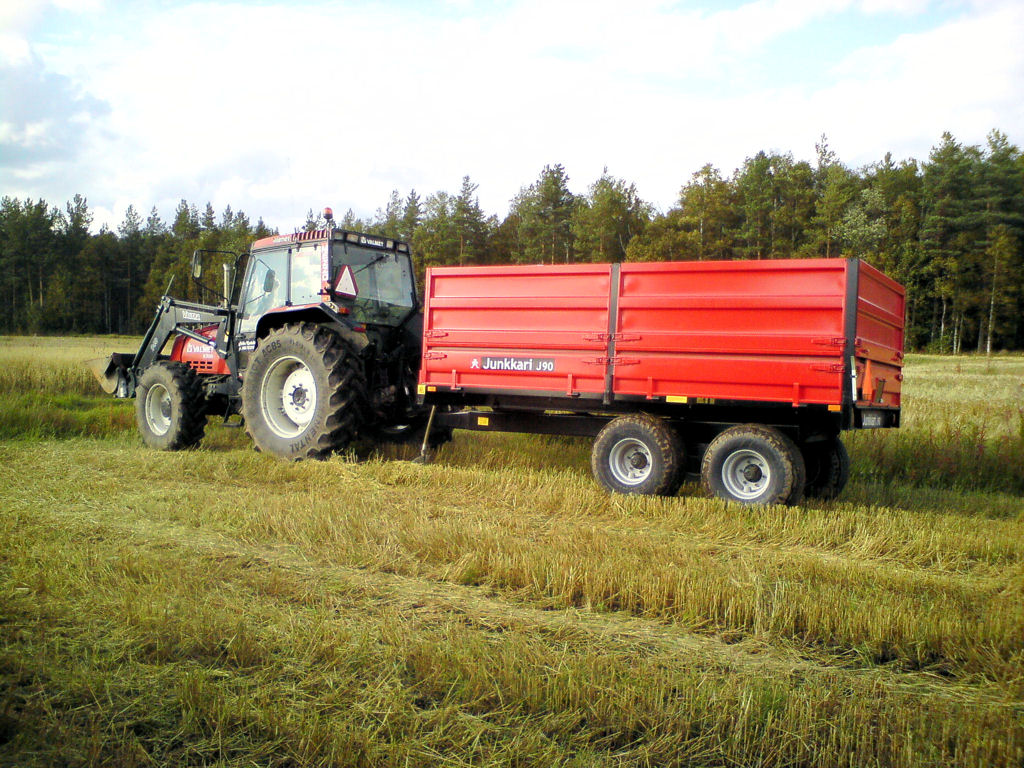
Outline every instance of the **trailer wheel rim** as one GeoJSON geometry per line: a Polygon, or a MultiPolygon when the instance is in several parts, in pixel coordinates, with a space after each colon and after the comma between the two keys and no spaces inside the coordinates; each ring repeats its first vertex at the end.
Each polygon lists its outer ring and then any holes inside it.
{"type": "Polygon", "coordinates": [[[161,436],[166,434],[171,427],[172,405],[169,391],[163,384],[155,383],[147,390],[144,411],[147,426],[154,435],[161,436]]]}
{"type": "Polygon", "coordinates": [[[259,393],[262,413],[268,426],[278,437],[290,439],[301,435],[312,420],[316,410],[317,388],[315,378],[307,365],[299,357],[287,356],[274,361],[264,374],[259,393]]]}
{"type": "Polygon", "coordinates": [[[624,438],[613,445],[608,456],[608,464],[610,472],[617,482],[625,486],[636,486],[642,484],[651,476],[653,465],[651,453],[648,447],[641,441],[634,438],[624,438]]]}
{"type": "Polygon", "coordinates": [[[726,490],[735,498],[749,501],[756,499],[762,495],[771,483],[772,475],[768,461],[758,452],[747,449],[732,452],[725,460],[722,467],[722,480],[726,490]]]}

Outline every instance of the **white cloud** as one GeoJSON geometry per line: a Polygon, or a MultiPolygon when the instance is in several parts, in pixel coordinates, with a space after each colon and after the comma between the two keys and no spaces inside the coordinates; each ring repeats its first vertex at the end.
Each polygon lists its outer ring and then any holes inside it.
{"type": "MultiPolygon", "coordinates": [[[[0,57],[41,58],[49,71],[79,84],[110,109],[78,109],[84,130],[77,160],[53,178],[70,178],[64,197],[81,192],[118,217],[130,201],[146,213],[155,202],[167,215],[180,197],[221,210],[228,204],[288,229],[310,208],[328,204],[366,215],[385,202],[391,189],[456,190],[464,173],[474,177],[485,209],[501,213],[520,186],[531,182],[545,163],[562,162],[580,192],[607,167],[636,184],[642,195],[666,208],[693,171],[710,161],[727,173],[762,147],[811,157],[814,141],[825,132],[842,159],[853,164],[879,158],[887,149],[922,155],[946,128],[972,143],[994,126],[1010,132],[1024,123],[1017,98],[1023,78],[1018,40],[1024,39],[1022,11],[1006,1],[978,5],[966,18],[854,53],[825,72],[825,86],[787,78],[771,89],[756,85],[747,73],[772,66],[764,53],[773,42],[840,13],[921,13],[924,0],[758,0],[729,11],[699,12],[661,0],[566,2],[523,0],[498,7],[459,1],[428,9],[384,4],[308,6],[202,3],[105,15],[92,34],[65,35],[27,50],[0,37],[0,57]]],[[[83,0],[75,6],[94,13],[102,4],[83,0]]]]}
{"type": "Polygon", "coordinates": [[[21,37],[12,34],[4,33],[0,33],[0,65],[5,66],[21,66],[27,63],[31,60],[31,48],[27,40],[21,37]]]}
{"type": "Polygon", "coordinates": [[[937,142],[942,131],[948,130],[965,142],[978,144],[993,127],[1009,132],[1024,125],[1024,107],[1019,99],[1024,78],[1024,50],[1019,43],[1024,37],[1024,6],[1008,5],[922,33],[902,36],[890,45],[859,50],[836,67],[834,84],[815,95],[818,100],[831,105],[840,127],[833,134],[844,142],[869,148],[891,144],[928,146],[937,142]]]}

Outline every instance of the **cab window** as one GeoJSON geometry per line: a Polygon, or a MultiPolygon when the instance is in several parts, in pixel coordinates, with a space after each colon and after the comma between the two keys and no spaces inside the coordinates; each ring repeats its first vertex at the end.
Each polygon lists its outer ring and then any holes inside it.
{"type": "Polygon", "coordinates": [[[281,249],[260,252],[252,254],[247,277],[241,295],[242,304],[240,308],[242,317],[239,330],[243,332],[255,329],[258,318],[268,311],[285,305],[287,299],[288,249],[281,249]]]}

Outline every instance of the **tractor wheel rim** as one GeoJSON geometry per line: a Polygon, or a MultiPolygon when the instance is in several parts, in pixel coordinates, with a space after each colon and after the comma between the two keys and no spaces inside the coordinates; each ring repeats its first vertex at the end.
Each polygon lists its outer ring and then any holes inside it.
{"type": "Polygon", "coordinates": [[[632,438],[624,438],[613,445],[609,453],[608,460],[609,470],[617,482],[625,486],[636,486],[641,484],[649,478],[653,470],[652,456],[647,446],[639,440],[632,438]]]}
{"type": "Polygon", "coordinates": [[[307,365],[299,357],[287,356],[274,361],[264,375],[260,389],[260,401],[262,413],[267,424],[277,436],[288,439],[296,437],[303,433],[312,420],[316,410],[317,390],[315,378],[307,365]]]}
{"type": "Polygon", "coordinates": [[[744,500],[753,500],[762,495],[771,482],[771,469],[766,459],[761,454],[749,449],[742,449],[734,452],[727,457],[722,468],[722,481],[729,494],[736,498],[744,500]]]}
{"type": "Polygon", "coordinates": [[[151,386],[147,392],[144,410],[147,426],[154,435],[160,436],[164,435],[169,431],[171,424],[172,406],[169,392],[163,384],[158,383],[151,386]]]}

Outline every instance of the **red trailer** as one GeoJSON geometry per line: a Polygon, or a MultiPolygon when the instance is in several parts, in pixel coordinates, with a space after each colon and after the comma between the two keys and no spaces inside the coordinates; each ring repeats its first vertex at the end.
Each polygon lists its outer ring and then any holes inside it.
{"type": "Polygon", "coordinates": [[[795,503],[805,495],[829,498],[839,493],[848,477],[849,460],[839,437],[841,429],[899,427],[904,325],[904,288],[864,262],[846,259],[791,260],[437,268],[427,271],[422,360],[418,391],[421,402],[438,407],[437,422],[447,427],[596,436],[591,464],[598,481],[614,492],[675,493],[687,471],[699,472],[706,488],[717,496],[747,503],[795,503]]]}

